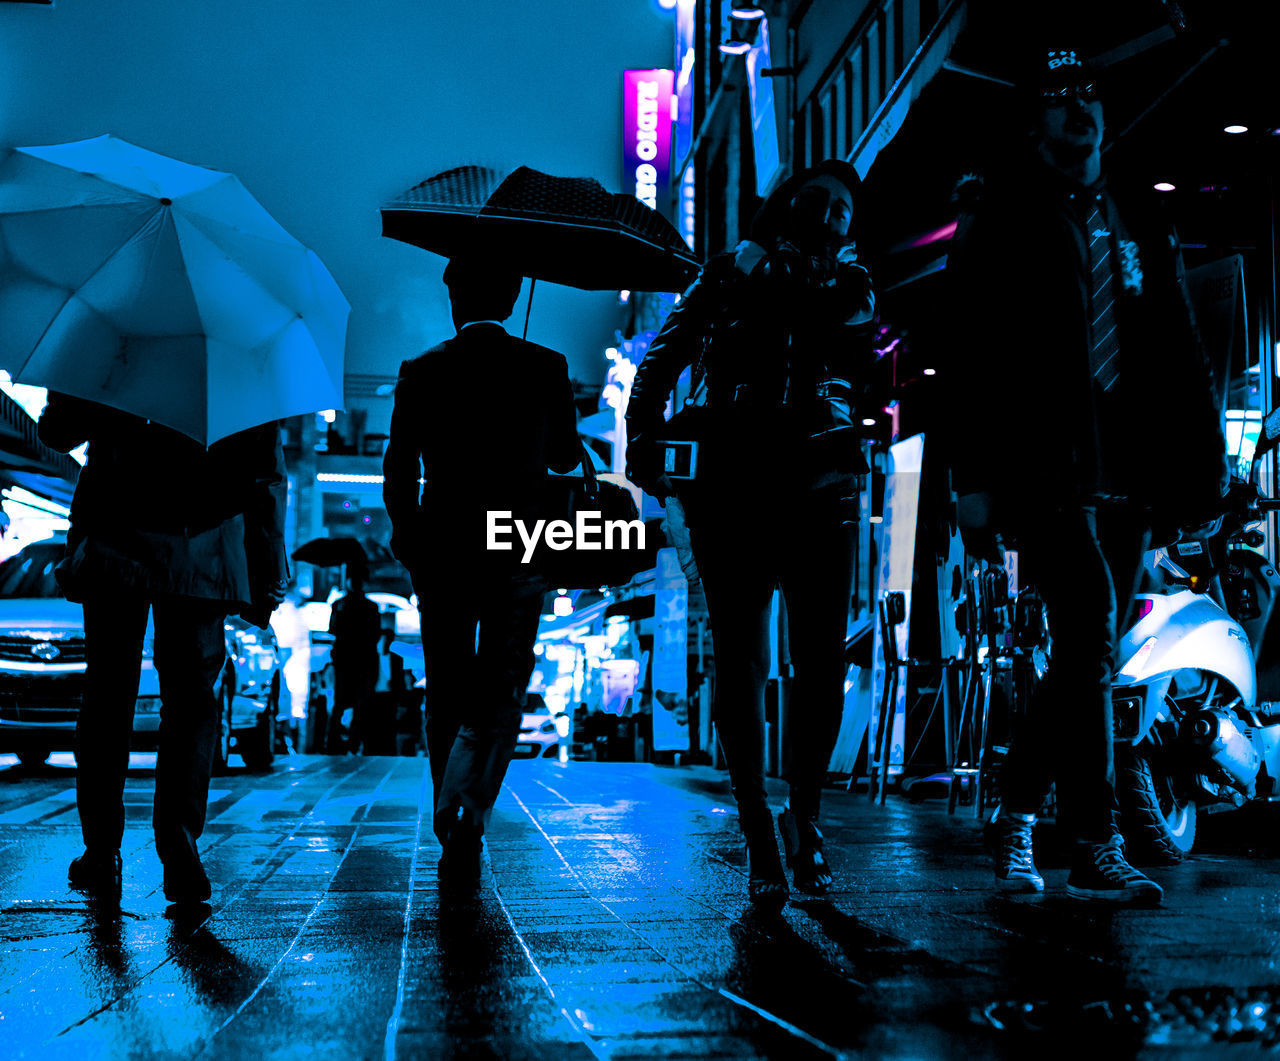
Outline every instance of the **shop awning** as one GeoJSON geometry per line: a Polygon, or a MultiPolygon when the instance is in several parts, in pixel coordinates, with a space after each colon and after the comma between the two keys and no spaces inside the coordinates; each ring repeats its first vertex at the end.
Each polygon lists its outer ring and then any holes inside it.
{"type": "Polygon", "coordinates": [[[865,179],[879,153],[893,138],[902,126],[912,105],[935,75],[940,71],[965,25],[966,0],[951,0],[926,39],[921,45],[887,95],[849,157],[860,177],[865,179]]]}
{"type": "Polygon", "coordinates": [[[34,493],[64,505],[69,503],[73,487],[81,466],[74,458],[54,450],[43,444],[37,436],[35,420],[9,395],[0,390],[0,480],[6,485],[18,485],[34,493]]]}

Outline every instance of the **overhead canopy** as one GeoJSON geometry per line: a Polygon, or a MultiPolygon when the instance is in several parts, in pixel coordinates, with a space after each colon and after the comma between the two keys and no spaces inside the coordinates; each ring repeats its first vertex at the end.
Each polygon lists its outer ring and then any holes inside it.
{"type": "Polygon", "coordinates": [[[878,154],[893,138],[902,126],[912,105],[927,85],[942,68],[956,40],[964,28],[966,5],[963,0],[951,0],[927,38],[921,45],[887,95],[856,145],[850,159],[860,178],[865,179],[878,154]]]}
{"type": "Polygon", "coordinates": [[[37,436],[35,420],[7,394],[0,390],[0,479],[7,485],[16,485],[63,505],[69,504],[74,484],[81,468],[79,463],[68,455],[54,450],[42,443],[37,436]]]}

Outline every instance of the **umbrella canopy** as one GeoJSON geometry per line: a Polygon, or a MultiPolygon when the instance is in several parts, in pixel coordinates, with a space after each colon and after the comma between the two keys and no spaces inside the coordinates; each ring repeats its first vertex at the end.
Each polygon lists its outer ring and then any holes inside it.
{"type": "Polygon", "coordinates": [[[183,163],[107,136],[67,144],[15,149],[0,165],[0,362],[18,381],[45,386],[161,423],[206,444],[248,427],[294,415],[341,406],[348,303],[318,257],[291,237],[232,175],[183,163]]]}
{"type": "Polygon", "coordinates": [[[362,543],[357,538],[346,536],[312,539],[296,549],[292,554],[293,559],[323,567],[347,564],[368,567],[369,557],[362,543]]]}
{"type": "Polygon", "coordinates": [[[610,193],[595,179],[553,176],[524,166],[509,173],[478,166],[466,166],[439,173],[409,190],[382,209],[383,234],[451,258],[469,250],[491,248],[526,276],[588,290],[682,291],[695,277],[700,264],[669,221],[631,196],[610,193]]]}

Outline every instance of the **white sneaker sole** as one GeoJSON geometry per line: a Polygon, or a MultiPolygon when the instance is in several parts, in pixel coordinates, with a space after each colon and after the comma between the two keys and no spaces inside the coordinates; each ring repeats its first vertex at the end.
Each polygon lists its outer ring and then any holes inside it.
{"type": "Polygon", "coordinates": [[[1045,890],[1043,880],[1035,880],[1024,878],[1000,878],[996,877],[996,885],[998,890],[1005,893],[1018,894],[1026,894],[1041,893],[1045,890]]]}
{"type": "Polygon", "coordinates": [[[1066,889],[1069,897],[1085,901],[1121,905],[1131,904],[1136,905],[1144,904],[1157,905],[1162,901],[1163,891],[1157,886],[1152,888],[1112,889],[1101,890],[1084,888],[1068,884],[1066,889]]]}

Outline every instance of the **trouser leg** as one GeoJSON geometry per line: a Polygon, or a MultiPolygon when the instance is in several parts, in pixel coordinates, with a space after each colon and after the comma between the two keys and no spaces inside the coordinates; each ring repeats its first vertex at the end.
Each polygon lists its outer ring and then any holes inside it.
{"type": "Polygon", "coordinates": [[[508,583],[489,586],[480,615],[475,696],[462,713],[438,795],[436,815],[448,815],[461,806],[470,811],[474,821],[487,826],[518,739],[528,683],[535,662],[532,649],[536,637],[544,590],[540,584],[514,579],[508,583]]]}
{"type": "Polygon", "coordinates": [[[115,596],[95,598],[84,603],[86,667],[84,699],[76,727],[76,794],[83,839],[87,849],[113,850],[120,848],[124,826],[123,796],[148,610],[146,601],[115,596]]]}
{"type": "Polygon", "coordinates": [[[1002,770],[1001,782],[1006,804],[1011,810],[1030,814],[1038,808],[1052,776],[1058,785],[1059,820],[1066,832],[1078,839],[1101,842],[1112,835],[1115,803],[1110,689],[1116,637],[1116,596],[1109,567],[1099,542],[1096,512],[1089,508],[1060,512],[1020,538],[1020,555],[1034,571],[1034,579],[1046,606],[1053,645],[1050,669],[1037,689],[1002,770]]]}
{"type": "Polygon", "coordinates": [[[758,540],[752,549],[743,549],[739,540],[745,530],[740,526],[725,527],[713,525],[693,529],[692,544],[708,605],[715,660],[715,680],[712,713],[728,765],[733,793],[740,809],[758,808],[766,804],[765,773],[765,691],[770,659],[769,624],[772,595],[777,580],[768,543],[758,540]]]}
{"type": "Polygon", "coordinates": [[[446,588],[435,586],[419,594],[426,683],[425,722],[426,745],[433,785],[433,807],[439,806],[443,795],[445,773],[464,713],[474,695],[477,613],[469,608],[455,610],[438,607],[438,600],[455,598],[464,593],[471,597],[477,592],[475,586],[446,588]]]}
{"type": "Polygon", "coordinates": [[[210,776],[221,725],[214,687],[226,660],[224,625],[227,606],[223,602],[191,599],[162,600],[154,603],[155,661],[161,692],[161,711],[153,820],[158,854],[162,860],[195,852],[205,824],[210,776]]]}
{"type": "Polygon", "coordinates": [[[804,535],[789,552],[781,581],[787,605],[789,643],[793,673],[787,722],[790,730],[790,759],[785,772],[790,785],[792,810],[803,820],[817,816],[821,790],[843,716],[845,667],[844,648],[853,578],[854,525],[844,522],[838,497],[826,504],[815,498],[815,510],[803,520],[804,535]]]}

